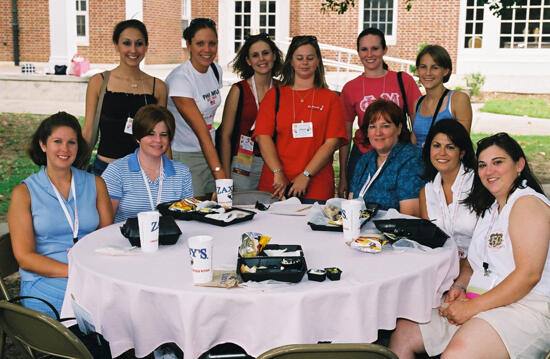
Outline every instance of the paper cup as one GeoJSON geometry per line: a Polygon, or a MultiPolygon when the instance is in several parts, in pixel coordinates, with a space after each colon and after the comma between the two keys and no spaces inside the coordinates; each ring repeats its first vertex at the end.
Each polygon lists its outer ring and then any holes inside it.
{"type": "Polygon", "coordinates": [[[212,251],[213,237],[206,235],[200,235],[196,236],[193,236],[188,239],[188,243],[193,277],[193,282],[196,284],[207,283],[211,281],[213,276],[212,263],[212,251]]]}
{"type": "Polygon", "coordinates": [[[140,240],[141,250],[144,252],[155,252],[158,248],[159,226],[159,212],[155,211],[148,211],[144,212],[139,212],[137,216],[140,236],[140,240]]]}
{"type": "Polygon", "coordinates": [[[220,206],[225,207],[232,207],[233,179],[217,179],[216,184],[217,202],[220,206]]]}
{"type": "Polygon", "coordinates": [[[342,201],[341,209],[344,240],[349,241],[353,240],[359,237],[360,231],[360,217],[362,205],[362,200],[353,199],[351,200],[346,200],[342,201]]]}

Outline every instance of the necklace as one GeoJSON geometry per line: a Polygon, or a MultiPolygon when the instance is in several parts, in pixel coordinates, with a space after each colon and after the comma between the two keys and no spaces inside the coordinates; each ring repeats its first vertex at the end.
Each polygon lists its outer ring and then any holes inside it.
{"type": "MultiPolygon", "coordinates": [[[[297,121],[296,120],[295,100],[295,95],[296,91],[293,89],[291,89],[293,100],[292,102],[293,106],[293,122],[297,121]]],[[[313,88],[313,95],[311,105],[307,107],[311,110],[310,111],[309,122],[311,122],[313,108],[314,106],[313,105],[315,97],[315,88],[313,88]]],[[[308,93],[303,99],[298,96],[300,100],[301,103],[303,103],[305,99],[309,96],[309,90],[308,93]]],[[[303,120],[300,122],[304,122],[303,120]]]]}
{"type": "MultiPolygon", "coordinates": [[[[300,94],[296,93],[297,97],[298,96],[300,103],[304,103],[305,99],[307,99],[309,97],[310,93],[309,90],[306,95],[303,98],[298,95],[300,94]]],[[[293,90],[293,94],[297,91],[293,90]]]]}

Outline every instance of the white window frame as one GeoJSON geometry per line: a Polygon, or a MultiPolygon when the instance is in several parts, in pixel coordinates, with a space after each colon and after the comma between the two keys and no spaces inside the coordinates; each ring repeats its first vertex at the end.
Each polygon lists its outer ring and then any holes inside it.
{"type": "Polygon", "coordinates": [[[89,22],[89,8],[90,2],[87,0],[76,0],[75,3],[75,8],[76,12],[75,19],[76,21],[76,17],[80,16],[84,16],[85,20],[85,36],[79,36],[77,32],[77,30],[75,27],[76,38],[76,42],[77,46],[89,46],[89,29],[90,31],[89,22]],[[86,10],[80,10],[79,8],[81,1],[85,1],[86,3],[86,10]]]}
{"type": "MultiPolygon", "coordinates": [[[[387,45],[395,45],[397,41],[398,16],[399,0],[394,0],[393,8],[392,29],[393,35],[385,35],[387,45]]],[[[358,0],[359,5],[358,28],[358,33],[364,30],[364,20],[365,0],[358,0]]]]}
{"type": "MultiPolygon", "coordinates": [[[[190,24],[192,18],[191,13],[191,0],[182,0],[182,7],[181,5],[182,11],[182,21],[187,20],[189,25],[189,22],[190,24]]],[[[182,39],[181,37],[182,48],[186,48],[186,42],[184,38],[183,37],[183,25],[182,28],[182,39]]]]}
{"type": "Polygon", "coordinates": [[[500,25],[507,23],[511,25],[512,31],[510,34],[501,34],[501,26],[499,26],[498,33],[498,47],[501,49],[513,49],[517,50],[528,49],[545,49],[538,46],[542,45],[542,37],[549,37],[550,34],[543,34],[541,33],[544,23],[548,23],[548,20],[544,21],[543,15],[545,9],[548,9],[548,5],[544,5],[546,1],[542,0],[540,5],[531,5],[531,0],[527,0],[527,5],[521,6],[514,5],[511,10],[513,13],[513,17],[509,20],[504,20],[501,16],[500,21],[500,25]],[[537,24],[537,21],[528,21],[534,19],[529,19],[527,15],[530,11],[530,9],[540,9],[541,14],[539,21],[542,26],[538,27],[539,31],[539,34],[525,33],[525,28],[522,34],[515,34],[515,28],[517,24],[526,25],[527,30],[531,24],[537,24]],[[520,44],[520,46],[509,47],[501,47],[500,42],[502,37],[510,37],[510,43],[514,45],[516,44],[520,44]],[[519,20],[515,19],[515,14],[520,9],[526,11],[526,20],[519,20]],[[521,46],[522,45],[529,44],[529,37],[534,38],[538,47],[531,47],[521,46]],[[523,38],[523,40],[518,42],[515,41],[516,38],[523,38]]]}

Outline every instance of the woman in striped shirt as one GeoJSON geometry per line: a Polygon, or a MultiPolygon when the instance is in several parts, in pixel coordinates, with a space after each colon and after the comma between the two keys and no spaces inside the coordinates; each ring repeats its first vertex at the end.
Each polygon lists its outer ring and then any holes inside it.
{"type": "Polygon", "coordinates": [[[175,120],[170,111],[157,105],[148,105],[141,108],[136,114],[133,124],[133,135],[139,146],[135,152],[111,163],[103,173],[102,176],[106,183],[113,208],[115,222],[125,221],[128,217],[136,217],[138,212],[154,210],[159,203],[193,196],[191,173],[185,164],[171,160],[165,156],[175,132],[175,120]]]}

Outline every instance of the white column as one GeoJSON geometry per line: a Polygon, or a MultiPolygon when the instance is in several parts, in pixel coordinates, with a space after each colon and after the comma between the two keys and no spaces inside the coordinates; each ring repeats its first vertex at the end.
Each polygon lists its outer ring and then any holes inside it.
{"type": "Polygon", "coordinates": [[[218,17],[217,21],[218,39],[218,62],[223,68],[233,59],[234,49],[233,50],[234,42],[234,5],[233,0],[223,0],[218,2],[218,17]]]}
{"type": "Polygon", "coordinates": [[[53,72],[54,65],[66,65],[69,67],[72,57],[77,53],[76,34],[76,10],[74,1],[58,0],[49,0],[49,14],[50,36],[50,55],[49,62],[50,72],[53,72]]]}
{"type": "Polygon", "coordinates": [[[125,2],[126,14],[126,19],[134,19],[138,20],[143,21],[143,0],[126,0],[125,2]]]}

